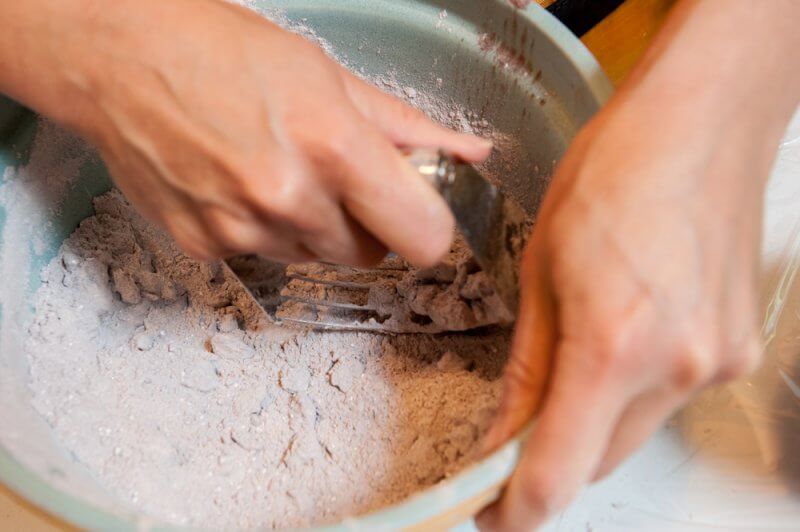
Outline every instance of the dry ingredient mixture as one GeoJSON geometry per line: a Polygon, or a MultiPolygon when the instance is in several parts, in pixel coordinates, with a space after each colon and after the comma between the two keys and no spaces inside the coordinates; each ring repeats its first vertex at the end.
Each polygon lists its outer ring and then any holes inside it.
{"type": "Polygon", "coordinates": [[[398,333],[419,333],[436,334],[445,332],[466,331],[492,326],[507,326],[513,322],[513,317],[494,290],[488,277],[479,267],[463,238],[458,235],[450,252],[437,266],[416,270],[400,257],[390,256],[374,269],[366,270],[318,263],[291,265],[287,268],[282,283],[264,281],[256,274],[258,263],[254,258],[238,259],[233,263],[240,272],[240,261],[255,262],[256,267],[245,268],[248,286],[281,285],[280,298],[264,296],[264,291],[257,288],[254,292],[268,310],[271,304],[276,304],[275,317],[282,320],[299,320],[371,328],[398,333]],[[345,309],[325,306],[327,302],[359,306],[359,310],[345,309]]]}
{"type": "MultiPolygon", "coordinates": [[[[488,427],[498,402],[509,332],[495,328],[467,334],[386,336],[361,333],[307,332],[271,325],[220,265],[199,262],[184,256],[167,236],[142,219],[116,190],[95,199],[95,215],[83,221],[42,274],[42,283],[35,300],[36,311],[26,344],[34,404],[67,450],[93,473],[103,486],[153,518],[206,528],[293,528],[336,521],[392,504],[459,471],[476,459],[479,439],[488,427]]],[[[468,131],[488,131],[488,124],[459,108],[443,105],[420,91],[397,85],[390,74],[378,84],[401,94],[441,121],[468,131]]],[[[459,276],[458,292],[486,297],[478,277],[468,287],[468,272],[446,267],[434,275],[459,276]]],[[[446,325],[447,312],[436,313],[425,302],[424,288],[409,283],[404,289],[422,312],[446,325]]]]}
{"type": "Polygon", "coordinates": [[[113,191],[95,200],[96,215],[86,220],[64,244],[58,257],[46,268],[36,300],[36,314],[27,343],[35,405],[70,452],[107,487],[151,515],[179,523],[217,528],[298,527],[361,513],[390,504],[461,469],[476,457],[476,443],[492,417],[500,388],[499,375],[507,342],[506,332],[433,337],[428,335],[387,336],[350,333],[311,333],[271,326],[218,265],[198,262],[184,256],[166,236],[139,217],[118,191],[113,191]]]}

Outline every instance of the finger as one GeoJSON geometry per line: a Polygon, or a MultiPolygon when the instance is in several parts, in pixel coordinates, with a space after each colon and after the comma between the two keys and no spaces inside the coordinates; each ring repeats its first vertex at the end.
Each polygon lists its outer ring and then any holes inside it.
{"type": "Polygon", "coordinates": [[[129,201],[148,219],[167,231],[179,247],[188,255],[200,260],[210,260],[230,254],[232,250],[220,245],[213,237],[199,214],[195,203],[183,193],[161,183],[157,169],[145,157],[137,157],[135,150],[129,159],[116,157],[113,153],[104,151],[104,158],[108,163],[109,169],[117,185],[129,201]]]}
{"type": "MultiPolygon", "coordinates": [[[[386,253],[386,247],[349,215],[342,204],[339,190],[356,165],[347,161],[358,159],[358,166],[363,173],[360,154],[353,152],[351,138],[358,138],[356,134],[346,133],[336,139],[324,138],[325,142],[310,143],[304,147],[304,157],[265,156],[263,170],[250,172],[231,204],[242,206],[235,210],[220,204],[227,214],[222,218],[233,216],[243,221],[249,216],[250,228],[230,228],[222,238],[240,238],[238,249],[264,254],[273,249],[267,256],[274,259],[278,254],[285,260],[290,257],[299,262],[298,253],[310,258],[357,266],[374,266],[386,253]],[[260,240],[259,252],[252,249],[260,240]]],[[[351,129],[360,128],[356,123],[351,129]]],[[[262,168],[256,164],[252,168],[262,168]]]]}
{"type": "Polygon", "coordinates": [[[593,477],[592,481],[598,481],[618,467],[620,463],[637,449],[663,424],[665,420],[681,403],[680,396],[671,392],[659,390],[648,392],[633,400],[624,412],[619,423],[616,428],[605,454],[593,477]]]}
{"type": "Polygon", "coordinates": [[[593,480],[600,480],[619,466],[621,462],[637,449],[663,424],[664,420],[691,397],[691,395],[711,383],[723,382],[734,376],[741,375],[758,357],[760,342],[757,332],[753,331],[743,337],[738,349],[729,349],[737,355],[728,358],[726,364],[708,374],[704,371],[697,371],[698,364],[686,364],[678,367],[670,385],[648,392],[633,400],[624,413],[593,480]],[[694,368],[687,371],[681,367],[694,368]]]}
{"type": "Polygon", "coordinates": [[[331,235],[326,237],[315,234],[307,235],[303,240],[308,248],[314,252],[323,260],[335,263],[359,267],[367,267],[374,266],[386,256],[387,248],[347,213],[341,209],[337,209],[331,217],[329,226],[331,235]]]}
{"type": "Polygon", "coordinates": [[[292,235],[287,232],[278,232],[263,223],[256,216],[247,214],[245,210],[234,214],[220,207],[214,206],[206,206],[203,210],[203,214],[207,227],[221,247],[231,250],[230,255],[251,253],[284,263],[299,262],[306,262],[319,258],[292,235]]]}
{"type": "Polygon", "coordinates": [[[104,151],[102,155],[114,182],[129,202],[136,207],[137,211],[147,219],[163,229],[167,229],[164,217],[176,204],[176,200],[170,200],[171,192],[167,189],[159,186],[157,177],[147,165],[120,165],[112,155],[104,151]]]}
{"type": "Polygon", "coordinates": [[[484,439],[483,446],[487,451],[494,450],[523,428],[536,414],[540,407],[546,390],[547,380],[550,376],[555,339],[554,306],[542,266],[543,260],[533,240],[524,260],[519,314],[512,350],[513,354],[505,370],[503,394],[499,411],[491,428],[484,439]]]}
{"type": "Polygon", "coordinates": [[[401,147],[422,147],[442,149],[468,162],[475,163],[484,161],[491,153],[492,143],[485,139],[471,135],[456,132],[436,123],[419,110],[397,98],[382,91],[350,73],[344,72],[345,85],[356,108],[386,136],[394,144],[401,147]]]}
{"type": "Polygon", "coordinates": [[[621,379],[600,376],[595,365],[591,363],[593,354],[590,346],[563,342],[558,348],[553,380],[535,429],[525,445],[522,457],[501,499],[479,515],[480,527],[489,530],[533,530],[554,513],[564,507],[591,478],[604,454],[617,422],[627,402],[625,395],[618,393],[623,389],[621,379]]]}
{"type": "Polygon", "coordinates": [[[232,255],[235,251],[216,238],[193,201],[181,194],[170,189],[165,189],[160,192],[155,215],[157,221],[173,238],[178,247],[188,255],[198,260],[207,261],[232,255]]]}
{"type": "Polygon", "coordinates": [[[176,209],[169,210],[164,217],[164,224],[167,230],[173,237],[177,245],[188,255],[199,260],[207,261],[231,255],[233,250],[223,245],[210,234],[206,225],[197,214],[187,209],[176,209]]]}
{"type": "Polygon", "coordinates": [[[387,247],[418,266],[425,267],[435,265],[450,248],[455,228],[453,216],[445,202],[430,184],[425,181],[396,149],[377,131],[365,124],[358,157],[349,158],[343,161],[344,186],[341,192],[347,210],[353,218],[387,247]]]}
{"type": "MultiPolygon", "coordinates": [[[[303,192],[304,199],[286,201],[287,205],[278,205],[274,195],[261,201],[250,198],[253,219],[246,222],[250,227],[240,227],[243,222],[227,221],[226,217],[237,216],[227,211],[219,225],[230,227],[222,230],[221,238],[237,241],[237,247],[240,251],[257,253],[274,258],[279,254],[284,260],[295,255],[294,262],[301,262],[300,255],[307,256],[301,261],[322,260],[355,266],[373,266],[386,255],[386,247],[351,217],[326,188],[308,183],[306,189],[311,189],[311,193],[303,192]],[[288,247],[294,245],[293,250],[288,247]]],[[[251,187],[258,198],[270,187],[251,187]]],[[[336,168],[328,168],[326,172],[335,173],[336,168]]],[[[241,211],[240,217],[249,211],[245,208],[241,211]]]]}

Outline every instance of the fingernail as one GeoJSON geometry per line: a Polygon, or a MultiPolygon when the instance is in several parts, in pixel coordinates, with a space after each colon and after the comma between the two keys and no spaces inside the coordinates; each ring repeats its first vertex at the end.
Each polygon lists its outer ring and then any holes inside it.
{"type": "Polygon", "coordinates": [[[491,140],[483,137],[476,137],[480,142],[483,147],[489,149],[493,148],[494,144],[495,143],[491,140]]]}
{"type": "Polygon", "coordinates": [[[493,141],[484,137],[472,134],[464,134],[464,136],[469,137],[473,143],[483,149],[491,149],[494,145],[493,141]]]}

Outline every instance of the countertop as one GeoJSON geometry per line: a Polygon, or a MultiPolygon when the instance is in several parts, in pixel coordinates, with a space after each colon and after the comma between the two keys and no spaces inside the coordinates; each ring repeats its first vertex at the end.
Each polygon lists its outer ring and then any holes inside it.
{"type": "Polygon", "coordinates": [[[43,512],[29,504],[0,483],[0,531],[52,532],[63,532],[77,530],[72,527],[43,512]]]}

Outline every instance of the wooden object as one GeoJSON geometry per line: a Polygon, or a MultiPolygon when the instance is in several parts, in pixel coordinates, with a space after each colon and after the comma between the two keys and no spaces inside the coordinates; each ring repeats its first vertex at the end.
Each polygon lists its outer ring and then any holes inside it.
{"type": "MultiPolygon", "coordinates": [[[[650,41],[667,16],[669,10],[676,0],[627,0],[603,20],[582,37],[582,41],[596,57],[614,84],[621,82],[646,49],[650,41]]],[[[536,0],[543,7],[549,7],[556,0],[536,0]]]]}

